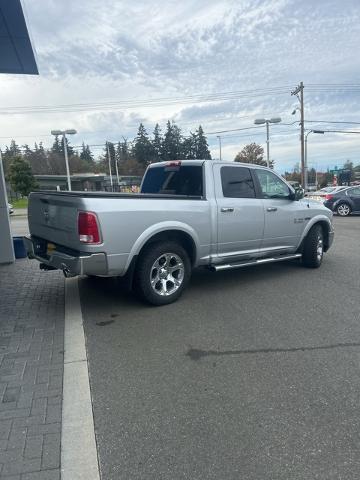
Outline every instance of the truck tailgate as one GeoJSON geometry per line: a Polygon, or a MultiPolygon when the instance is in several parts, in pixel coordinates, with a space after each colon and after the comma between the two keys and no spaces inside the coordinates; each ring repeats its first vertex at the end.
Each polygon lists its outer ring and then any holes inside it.
{"type": "Polygon", "coordinates": [[[59,196],[38,192],[40,193],[32,193],[28,211],[29,229],[31,235],[45,239],[60,245],[75,249],[79,249],[79,239],[77,230],[78,212],[81,208],[80,205],[81,201],[80,198],[74,197],[59,196]]]}

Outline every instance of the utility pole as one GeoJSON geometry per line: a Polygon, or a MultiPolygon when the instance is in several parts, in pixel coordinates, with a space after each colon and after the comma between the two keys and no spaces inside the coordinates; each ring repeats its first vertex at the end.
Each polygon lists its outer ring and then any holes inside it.
{"type": "Polygon", "coordinates": [[[300,104],[300,115],[301,117],[300,122],[300,126],[301,130],[300,131],[301,153],[301,180],[303,188],[306,189],[306,181],[305,166],[305,162],[304,127],[304,96],[303,91],[304,87],[303,82],[300,82],[299,86],[294,89],[291,93],[291,95],[296,95],[299,100],[300,104]]]}
{"type": "Polygon", "coordinates": [[[115,155],[115,167],[116,171],[117,183],[118,187],[120,186],[119,177],[118,164],[116,156],[116,153],[115,155]]]}

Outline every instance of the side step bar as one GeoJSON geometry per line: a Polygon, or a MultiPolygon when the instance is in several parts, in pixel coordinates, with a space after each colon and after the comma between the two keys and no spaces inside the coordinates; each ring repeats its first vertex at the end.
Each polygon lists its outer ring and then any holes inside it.
{"type": "Polygon", "coordinates": [[[296,254],[278,257],[258,259],[253,261],[244,262],[231,264],[217,265],[213,265],[210,267],[216,271],[219,271],[240,268],[249,266],[265,264],[274,262],[283,261],[301,258],[302,254],[298,253],[296,254]]]}

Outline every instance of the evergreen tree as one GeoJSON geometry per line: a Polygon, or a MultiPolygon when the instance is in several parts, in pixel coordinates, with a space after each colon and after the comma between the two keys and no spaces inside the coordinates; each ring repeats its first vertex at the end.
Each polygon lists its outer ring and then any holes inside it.
{"type": "Polygon", "coordinates": [[[164,138],[162,152],[162,159],[166,161],[180,159],[182,154],[182,137],[180,128],[173,122],[168,121],[164,138]]]}
{"type": "Polygon", "coordinates": [[[21,151],[19,147],[16,143],[15,140],[11,140],[10,147],[6,147],[6,153],[8,153],[15,158],[16,157],[21,155],[21,151]]]}
{"type": "Polygon", "coordinates": [[[23,147],[24,150],[23,157],[30,165],[34,175],[44,174],[48,174],[50,169],[48,163],[47,155],[41,142],[38,147],[36,142],[34,145],[34,149],[31,149],[26,143],[23,147]]]}
{"type": "Polygon", "coordinates": [[[185,138],[184,139],[182,143],[182,153],[181,157],[185,159],[196,159],[196,134],[190,132],[190,136],[185,138]]]}
{"type": "MultiPolygon", "coordinates": [[[[56,153],[63,155],[64,155],[63,137],[55,136],[55,141],[54,139],[53,145],[51,149],[51,152],[56,153]]],[[[70,146],[69,141],[67,137],[65,137],[65,141],[67,148],[68,155],[69,157],[74,154],[74,148],[70,146]]]]}
{"type": "Polygon", "coordinates": [[[152,145],[150,141],[144,125],[141,122],[140,124],[137,135],[134,140],[133,154],[137,161],[144,165],[148,165],[151,161],[152,155],[152,145]]]}
{"type": "Polygon", "coordinates": [[[14,159],[21,155],[21,151],[19,147],[16,143],[15,140],[11,140],[10,147],[6,146],[5,150],[6,151],[2,153],[2,158],[5,177],[7,178],[9,174],[10,168],[10,166],[14,159]]]}
{"type": "Polygon", "coordinates": [[[63,152],[62,141],[62,139],[58,139],[60,138],[56,135],[52,146],[51,148],[51,152],[61,154],[59,153],[63,152]]]}
{"type": "Polygon", "coordinates": [[[80,155],[80,159],[88,163],[89,164],[93,164],[94,160],[94,158],[89,146],[90,145],[85,145],[83,141],[82,145],[82,149],[80,155]]]}
{"type": "Polygon", "coordinates": [[[152,148],[153,152],[153,157],[152,162],[157,162],[161,161],[162,149],[162,144],[163,140],[161,134],[161,129],[158,123],[157,123],[153,132],[152,148]]]}
{"type": "Polygon", "coordinates": [[[129,160],[131,156],[130,147],[129,149],[129,144],[126,138],[123,137],[123,142],[119,141],[116,148],[116,162],[117,160],[119,166],[129,160]]]}
{"type": "Polygon", "coordinates": [[[16,156],[10,166],[9,178],[11,185],[14,191],[24,196],[28,196],[30,192],[36,188],[36,184],[34,176],[33,176],[30,164],[21,157],[16,156]]]}
{"type": "Polygon", "coordinates": [[[95,166],[95,163],[93,155],[90,149],[89,145],[85,145],[83,141],[82,145],[82,149],[80,153],[79,160],[80,158],[80,167],[82,172],[86,172],[93,171],[95,166]]]}
{"type": "Polygon", "coordinates": [[[208,145],[207,140],[202,127],[200,124],[195,134],[196,148],[195,158],[198,159],[211,159],[211,156],[208,145]]]}

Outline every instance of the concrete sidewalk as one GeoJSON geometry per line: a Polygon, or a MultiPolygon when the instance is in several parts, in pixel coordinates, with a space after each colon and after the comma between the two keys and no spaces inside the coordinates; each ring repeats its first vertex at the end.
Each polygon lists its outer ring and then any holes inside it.
{"type": "Polygon", "coordinates": [[[60,454],[64,334],[64,278],[60,272],[40,272],[38,263],[23,259],[11,265],[0,266],[0,480],[60,480],[60,454]]]}
{"type": "Polygon", "coordinates": [[[26,208],[16,208],[18,209],[14,209],[14,211],[11,215],[10,217],[15,216],[27,216],[28,214],[28,209],[26,208]]]}

